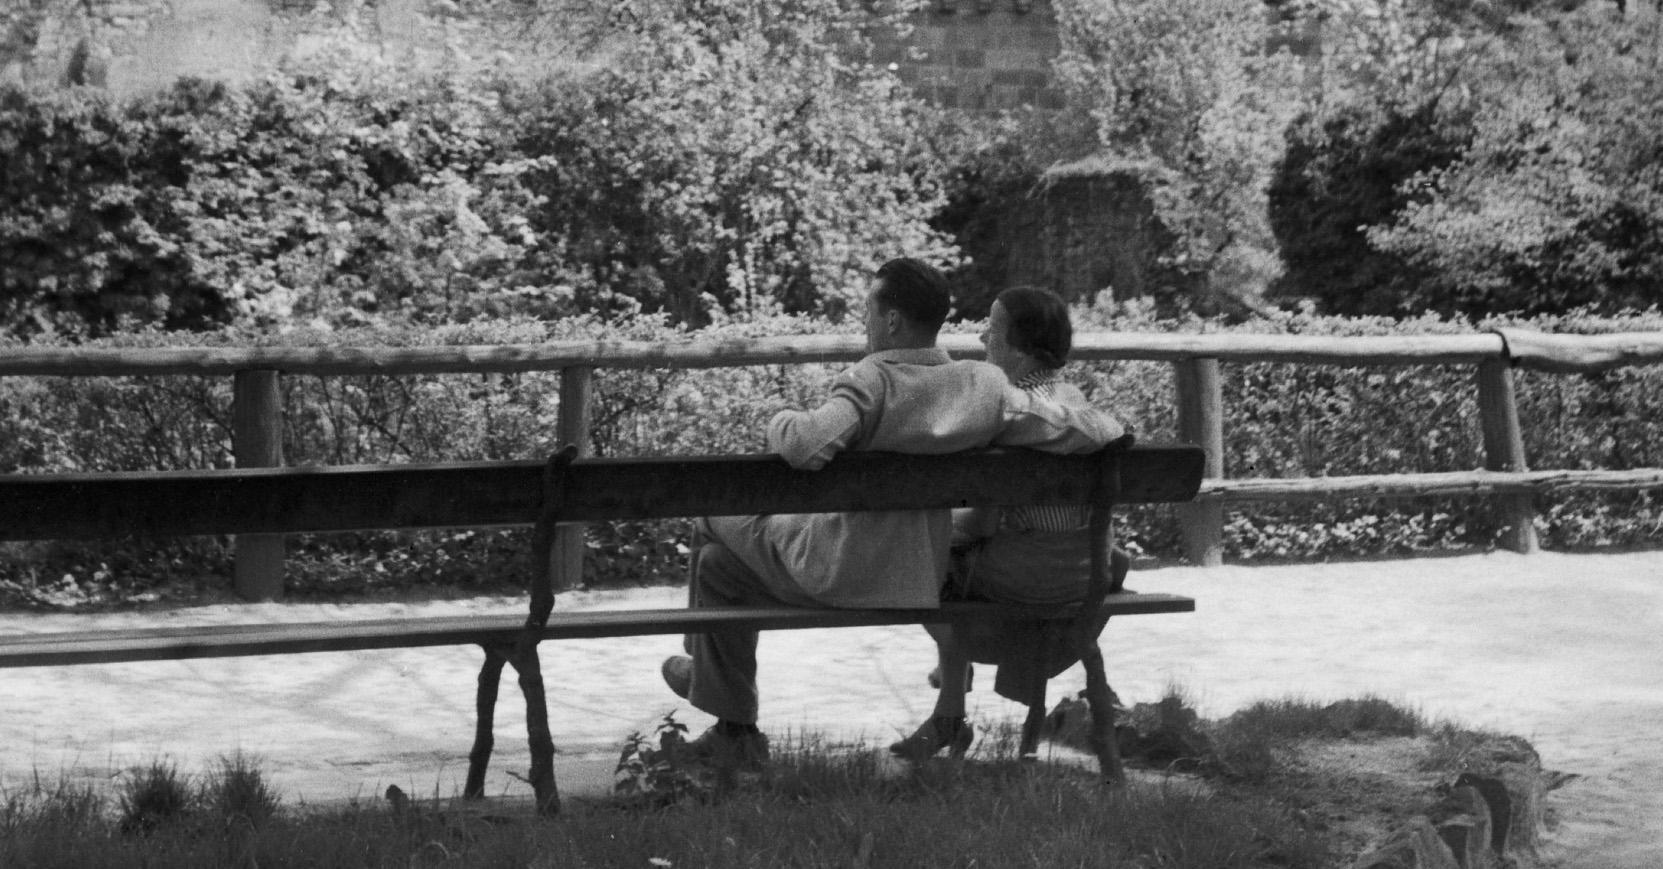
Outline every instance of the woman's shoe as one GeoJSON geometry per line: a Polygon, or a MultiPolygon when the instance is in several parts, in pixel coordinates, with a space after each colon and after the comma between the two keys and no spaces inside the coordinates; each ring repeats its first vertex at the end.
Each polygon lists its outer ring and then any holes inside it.
{"type": "Polygon", "coordinates": [[[889,751],[901,758],[916,763],[932,757],[945,747],[949,750],[949,757],[963,757],[974,738],[974,727],[963,718],[931,717],[909,737],[892,744],[889,751]]]}

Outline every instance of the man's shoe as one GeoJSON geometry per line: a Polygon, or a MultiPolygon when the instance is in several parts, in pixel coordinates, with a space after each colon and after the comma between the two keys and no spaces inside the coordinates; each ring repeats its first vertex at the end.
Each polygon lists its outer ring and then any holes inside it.
{"type": "Polygon", "coordinates": [[[693,670],[693,659],[688,656],[672,656],[665,659],[661,667],[661,673],[665,682],[675,694],[686,700],[689,696],[693,670]]]}
{"type": "Polygon", "coordinates": [[[719,724],[708,729],[697,738],[686,745],[694,757],[705,761],[716,767],[752,772],[761,771],[770,758],[768,739],[765,734],[755,731],[739,734],[724,733],[719,724]]]}
{"type": "Polygon", "coordinates": [[[889,751],[905,760],[917,763],[932,757],[942,749],[947,747],[950,757],[963,757],[974,738],[974,726],[963,719],[947,719],[932,716],[909,737],[892,744],[889,751]]]}

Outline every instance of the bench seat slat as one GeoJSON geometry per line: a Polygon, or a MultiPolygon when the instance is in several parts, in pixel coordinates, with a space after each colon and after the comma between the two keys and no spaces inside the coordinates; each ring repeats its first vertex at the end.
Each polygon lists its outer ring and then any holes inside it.
{"type": "MultiPolygon", "coordinates": [[[[502,615],[309,623],[228,625],[66,632],[0,636],[0,668],[86,664],[472,644],[484,641],[512,642],[523,625],[524,616],[502,615]]],[[[766,630],[926,623],[993,616],[1072,618],[1078,607],[1045,608],[954,602],[933,610],[814,609],[790,607],[625,610],[553,614],[542,634],[544,640],[686,633],[737,627],[766,630]]],[[[1102,605],[1109,615],[1193,612],[1194,600],[1185,596],[1124,592],[1109,596],[1102,605]]]]}

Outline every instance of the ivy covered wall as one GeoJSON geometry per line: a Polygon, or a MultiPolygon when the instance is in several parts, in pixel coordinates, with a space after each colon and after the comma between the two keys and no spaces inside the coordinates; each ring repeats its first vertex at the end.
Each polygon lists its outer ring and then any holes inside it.
{"type": "Polygon", "coordinates": [[[924,98],[944,107],[986,110],[1033,106],[1056,109],[1064,104],[1051,67],[1061,48],[1056,13],[1051,0],[934,0],[910,17],[911,33],[879,37],[878,63],[893,64],[898,76],[924,98]]]}

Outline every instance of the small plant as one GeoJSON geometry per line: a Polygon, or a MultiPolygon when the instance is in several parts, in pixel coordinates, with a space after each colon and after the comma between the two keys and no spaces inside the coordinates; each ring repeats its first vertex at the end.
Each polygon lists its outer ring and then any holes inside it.
{"type": "Polygon", "coordinates": [[[1426,754],[1417,765],[1421,770],[1442,772],[1451,774],[1472,771],[1484,772],[1506,763],[1540,763],[1539,755],[1529,743],[1517,737],[1508,736],[1491,731],[1467,729],[1445,720],[1432,728],[1428,735],[1430,743],[1426,754]]]}
{"type": "Polygon", "coordinates": [[[686,736],[687,726],[675,720],[673,712],[666,714],[650,736],[637,731],[627,736],[614,774],[619,777],[614,786],[614,793],[639,804],[654,807],[673,805],[691,796],[701,798],[709,793],[710,788],[687,763],[689,755],[686,736]]]}
{"type": "Polygon", "coordinates": [[[182,776],[174,764],[157,759],[147,767],[137,767],[132,769],[120,788],[120,828],[124,833],[148,835],[164,824],[179,819],[189,811],[193,802],[188,776],[182,776]]]}
{"type": "Polygon", "coordinates": [[[239,752],[229,757],[221,757],[218,768],[208,774],[203,787],[202,802],[213,814],[228,824],[241,820],[258,827],[278,811],[280,797],[264,780],[263,775],[254,761],[239,752]]]}
{"type": "Polygon", "coordinates": [[[81,830],[99,821],[104,813],[105,801],[89,783],[75,784],[62,774],[54,784],[44,781],[37,771],[32,782],[27,787],[14,791],[0,787],[0,840],[16,835],[21,831],[42,828],[52,828],[69,831],[81,830]]]}
{"type": "Polygon", "coordinates": [[[1323,707],[1329,732],[1348,737],[1354,733],[1370,733],[1387,736],[1416,736],[1426,728],[1425,722],[1418,713],[1376,696],[1365,696],[1359,699],[1342,700],[1323,707]]]}

